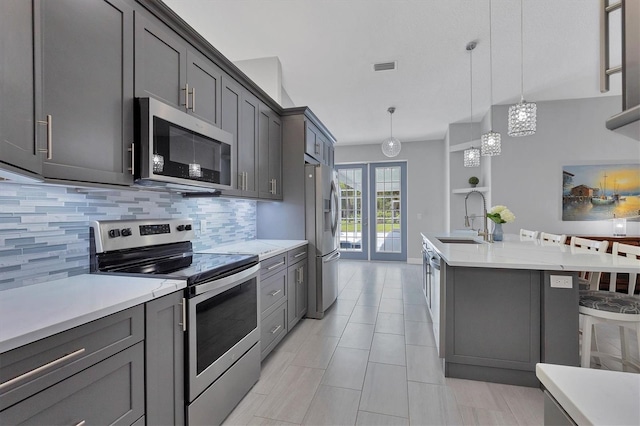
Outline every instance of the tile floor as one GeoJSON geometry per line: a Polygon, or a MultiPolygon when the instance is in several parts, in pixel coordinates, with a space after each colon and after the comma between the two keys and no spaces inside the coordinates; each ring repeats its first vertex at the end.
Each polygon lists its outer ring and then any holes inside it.
{"type": "Polygon", "coordinates": [[[428,312],[421,289],[421,266],[396,263],[340,261],[340,293],[336,303],[322,320],[306,319],[300,322],[264,361],[260,380],[224,422],[228,425],[278,425],[295,424],[328,425],[428,425],[462,424],[541,425],[543,421],[543,394],[539,389],[457,379],[445,378],[436,350],[428,312]]]}

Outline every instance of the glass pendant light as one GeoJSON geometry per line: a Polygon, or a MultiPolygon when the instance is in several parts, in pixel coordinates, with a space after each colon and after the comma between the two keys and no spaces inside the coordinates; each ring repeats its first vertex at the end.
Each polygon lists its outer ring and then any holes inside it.
{"type": "Polygon", "coordinates": [[[158,154],[154,154],[153,157],[153,172],[155,173],[159,173],[163,172],[164,164],[164,158],[162,155],[158,154]]]}
{"type": "Polygon", "coordinates": [[[523,89],[524,83],[523,71],[524,67],[523,32],[523,1],[521,0],[521,67],[521,98],[520,102],[509,107],[508,118],[508,135],[512,137],[517,137],[533,135],[536,131],[537,111],[537,107],[535,103],[529,102],[525,102],[523,89]]]}
{"type": "MultiPolygon", "coordinates": [[[[472,63],[472,50],[476,47],[477,43],[473,41],[467,44],[466,49],[470,55],[470,124],[470,141],[474,140],[473,139],[473,94],[472,63]]],[[[464,167],[480,167],[480,150],[471,146],[471,148],[464,150],[464,159],[463,161],[464,167]]]]}
{"type": "MultiPolygon", "coordinates": [[[[501,154],[501,134],[491,130],[481,136],[481,154],[484,156],[493,156],[501,154]]],[[[489,109],[490,118],[489,122],[492,129],[492,124],[493,86],[492,61],[492,33],[491,14],[492,16],[491,0],[489,0],[489,18],[490,30],[489,39],[490,61],[490,111],[489,109]]]]}
{"type": "Polygon", "coordinates": [[[396,157],[400,153],[401,149],[401,143],[399,139],[393,137],[392,126],[392,116],[395,111],[395,107],[389,107],[387,111],[389,112],[390,116],[390,137],[382,142],[382,151],[385,156],[390,157],[396,157]]]}

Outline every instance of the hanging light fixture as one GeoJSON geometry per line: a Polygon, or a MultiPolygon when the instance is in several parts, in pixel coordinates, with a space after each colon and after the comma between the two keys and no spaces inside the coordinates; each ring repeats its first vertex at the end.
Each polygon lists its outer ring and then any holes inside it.
{"type": "MultiPolygon", "coordinates": [[[[477,43],[473,41],[467,44],[466,49],[470,55],[470,104],[470,141],[474,140],[473,139],[473,88],[472,69],[472,50],[476,47],[477,43]]],[[[464,150],[464,159],[463,161],[464,167],[480,167],[480,149],[474,148],[472,144],[471,148],[464,150]]]]}
{"type": "Polygon", "coordinates": [[[392,116],[395,111],[395,107],[389,107],[387,111],[389,112],[390,116],[390,137],[382,142],[382,151],[385,156],[390,157],[395,157],[400,153],[401,149],[401,143],[399,139],[393,137],[392,116]]]}
{"type": "Polygon", "coordinates": [[[520,16],[521,20],[521,102],[509,107],[508,118],[508,135],[512,137],[518,137],[532,135],[536,132],[537,108],[536,104],[531,102],[525,102],[524,97],[524,82],[523,71],[524,67],[523,32],[523,1],[521,0],[520,16]]]}
{"type": "Polygon", "coordinates": [[[481,136],[481,154],[484,156],[491,156],[500,155],[501,151],[501,137],[500,133],[494,132],[492,129],[492,124],[493,86],[492,61],[492,30],[491,17],[492,13],[491,8],[491,0],[489,0],[489,18],[490,30],[489,39],[490,61],[490,107],[489,111],[490,117],[490,126],[491,130],[481,136]]]}

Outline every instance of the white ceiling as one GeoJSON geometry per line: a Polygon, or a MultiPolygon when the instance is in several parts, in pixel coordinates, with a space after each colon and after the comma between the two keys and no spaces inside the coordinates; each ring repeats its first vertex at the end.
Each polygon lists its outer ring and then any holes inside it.
{"type": "MultiPolygon", "coordinates": [[[[470,112],[469,54],[464,48],[469,41],[475,40],[479,43],[473,54],[473,119],[478,122],[486,113],[490,104],[489,0],[163,0],[179,15],[231,61],[277,56],[282,63],[282,85],[297,106],[309,106],[337,138],[339,144],[378,143],[390,135],[388,106],[396,106],[392,133],[403,141],[442,139],[449,123],[469,122],[470,112]],[[372,63],[398,61],[397,71],[372,72],[372,63]]],[[[524,0],[524,92],[526,100],[535,101],[603,96],[599,91],[599,0],[524,0]]],[[[492,0],[493,104],[510,104],[520,100],[520,0],[492,0]]],[[[612,18],[612,45],[619,49],[619,15],[612,18]]],[[[610,95],[620,95],[620,75],[612,77],[610,95]]],[[[613,47],[611,65],[618,65],[620,56],[613,47]]]]}

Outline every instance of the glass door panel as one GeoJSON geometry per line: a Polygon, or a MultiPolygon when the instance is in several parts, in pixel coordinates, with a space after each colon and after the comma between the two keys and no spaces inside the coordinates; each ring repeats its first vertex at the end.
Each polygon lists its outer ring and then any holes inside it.
{"type": "Polygon", "coordinates": [[[375,163],[370,165],[372,225],[370,231],[372,245],[371,260],[406,260],[406,163],[375,163]]]}
{"type": "Polygon", "coordinates": [[[342,258],[368,260],[368,221],[367,164],[362,164],[336,166],[340,188],[341,225],[340,230],[340,250],[342,258]]]}

